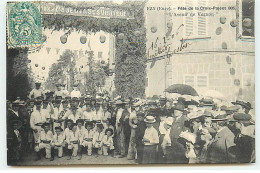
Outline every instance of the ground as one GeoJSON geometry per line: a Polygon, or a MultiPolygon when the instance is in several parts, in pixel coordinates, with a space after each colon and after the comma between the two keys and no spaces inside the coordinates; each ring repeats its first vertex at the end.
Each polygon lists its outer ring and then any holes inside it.
{"type": "Polygon", "coordinates": [[[134,160],[129,160],[125,157],[123,158],[113,157],[109,155],[110,156],[97,155],[95,154],[91,156],[88,156],[85,154],[84,153],[81,160],[78,160],[78,156],[76,157],[72,157],[71,160],[67,160],[68,157],[66,156],[59,158],[56,156],[54,161],[50,161],[50,159],[45,159],[44,156],[41,160],[37,161],[34,161],[36,157],[35,153],[32,153],[30,154],[24,158],[24,161],[20,162],[17,163],[17,165],[29,166],[34,165],[40,165],[38,166],[45,165],[56,165],[54,166],[61,165],[66,165],[71,164],[69,165],[74,165],[99,164],[108,164],[121,165],[132,164],[136,164],[134,160]]]}

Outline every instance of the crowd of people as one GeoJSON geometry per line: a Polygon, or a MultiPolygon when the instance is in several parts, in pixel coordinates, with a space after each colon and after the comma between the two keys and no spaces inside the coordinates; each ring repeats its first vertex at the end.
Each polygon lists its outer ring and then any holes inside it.
{"type": "Polygon", "coordinates": [[[158,98],[123,98],[119,96],[112,100],[109,96],[88,94],[82,95],[75,84],[71,93],[65,90],[63,84],[57,84],[57,90],[53,92],[51,91],[42,91],[40,83],[36,83],[36,87],[30,93],[27,100],[22,100],[18,97],[15,101],[7,101],[7,149],[8,163],[13,164],[20,162],[27,158],[26,155],[35,153],[35,161],[39,161],[44,157],[52,161],[66,156],[68,160],[73,158],[82,159],[82,155],[100,155],[123,158],[125,157],[130,160],[135,160],[138,164],[161,163],[251,163],[255,162],[255,125],[250,112],[252,108],[250,103],[239,99],[227,105],[223,105],[216,104],[212,98],[202,98],[197,101],[191,99],[187,100],[184,96],[180,96],[175,99],[171,99],[161,96],[158,98]]]}

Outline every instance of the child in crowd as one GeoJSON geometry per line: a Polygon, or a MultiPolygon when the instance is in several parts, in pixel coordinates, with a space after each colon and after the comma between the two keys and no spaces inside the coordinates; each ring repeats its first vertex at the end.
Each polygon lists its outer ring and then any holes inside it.
{"type": "MultiPolygon", "coordinates": [[[[101,144],[103,151],[103,155],[107,155],[106,156],[108,155],[108,151],[112,151],[114,152],[114,148],[113,139],[112,134],[113,136],[113,129],[109,128],[107,128],[105,132],[105,134],[101,142],[101,144]]],[[[114,154],[113,152],[112,155],[114,158],[114,154]]]]}
{"type": "Polygon", "coordinates": [[[144,122],[146,122],[146,125],[147,127],[144,134],[142,141],[144,146],[143,151],[143,164],[147,164],[156,163],[156,149],[157,145],[159,142],[159,138],[157,130],[153,127],[153,125],[156,121],[154,117],[149,115],[145,118],[144,122]]]}

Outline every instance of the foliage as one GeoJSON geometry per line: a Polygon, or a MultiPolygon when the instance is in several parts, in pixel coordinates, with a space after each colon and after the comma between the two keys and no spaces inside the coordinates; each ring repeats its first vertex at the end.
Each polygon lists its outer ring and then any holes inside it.
{"type": "Polygon", "coordinates": [[[7,93],[7,99],[10,100],[14,100],[18,97],[21,97],[22,99],[26,99],[34,84],[33,81],[31,74],[31,70],[29,69],[28,68],[28,57],[27,50],[23,49],[7,49],[7,60],[6,58],[7,64],[7,93]]]}
{"type": "MultiPolygon", "coordinates": [[[[116,50],[115,73],[115,81],[116,93],[124,98],[133,97],[144,97],[145,92],[146,68],[146,33],[144,25],[144,18],[143,9],[146,1],[127,1],[120,5],[109,2],[83,2],[78,5],[68,2],[56,2],[67,6],[76,8],[76,9],[96,7],[100,7],[119,8],[129,10],[134,13],[134,19],[97,18],[82,16],[70,16],[54,14],[49,15],[45,14],[42,16],[43,26],[45,28],[56,30],[64,30],[70,32],[70,30],[81,31],[88,33],[102,31],[116,35],[116,50]],[[118,37],[119,33],[124,35],[123,40],[118,37]]],[[[87,78],[92,80],[91,73],[87,78]]],[[[93,88],[92,84],[86,87],[93,88]]]]}
{"type": "Polygon", "coordinates": [[[97,89],[100,85],[105,85],[105,82],[107,74],[106,75],[105,69],[104,67],[108,68],[108,65],[104,66],[99,62],[95,62],[94,59],[93,54],[94,56],[93,51],[90,51],[89,54],[88,59],[89,67],[89,71],[85,73],[86,85],[86,90],[94,94],[96,93],[97,89]]]}
{"type": "Polygon", "coordinates": [[[56,86],[55,86],[58,82],[63,83],[66,81],[66,75],[69,75],[70,77],[70,86],[68,87],[72,87],[74,82],[74,78],[75,62],[75,54],[70,50],[66,50],[60,57],[57,63],[52,64],[51,68],[50,66],[49,76],[47,80],[46,81],[46,86],[48,89],[55,90],[56,86]]]}

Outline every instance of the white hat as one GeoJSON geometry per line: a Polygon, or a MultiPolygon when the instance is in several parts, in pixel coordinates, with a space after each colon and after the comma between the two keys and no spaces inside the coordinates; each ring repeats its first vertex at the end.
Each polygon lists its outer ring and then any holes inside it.
{"type": "Polygon", "coordinates": [[[152,116],[146,116],[144,120],[144,122],[149,123],[155,123],[156,121],[154,117],[152,116]]]}

